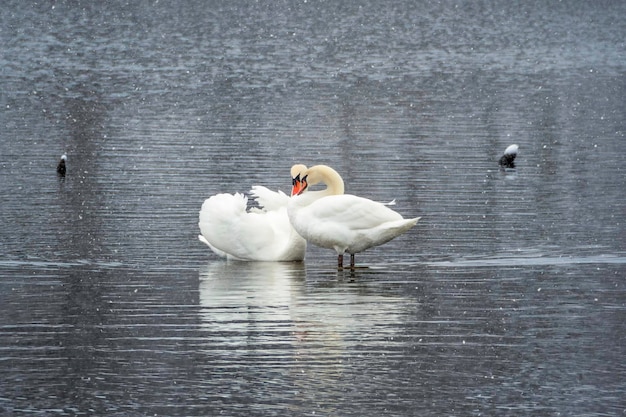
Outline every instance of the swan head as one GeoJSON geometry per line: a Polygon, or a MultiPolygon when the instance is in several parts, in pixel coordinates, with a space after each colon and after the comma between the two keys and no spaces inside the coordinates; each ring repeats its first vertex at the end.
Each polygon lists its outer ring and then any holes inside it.
{"type": "Polygon", "coordinates": [[[308,170],[306,166],[301,164],[293,165],[291,169],[292,183],[292,189],[291,196],[301,195],[308,187],[308,176],[307,172],[308,170]]]}
{"type": "Polygon", "coordinates": [[[335,170],[328,166],[324,165],[318,165],[308,168],[304,165],[295,165],[291,168],[292,184],[292,196],[300,195],[308,189],[308,187],[321,183],[325,184],[327,188],[318,192],[326,195],[339,195],[344,193],[344,184],[342,178],[335,170]]]}

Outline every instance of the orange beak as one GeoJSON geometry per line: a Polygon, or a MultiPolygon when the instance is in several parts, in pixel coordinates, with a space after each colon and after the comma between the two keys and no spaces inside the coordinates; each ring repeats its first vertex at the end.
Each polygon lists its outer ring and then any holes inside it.
{"type": "Polygon", "coordinates": [[[297,177],[293,179],[291,196],[295,196],[299,195],[306,190],[308,184],[306,180],[306,176],[301,180],[298,175],[297,177]]]}

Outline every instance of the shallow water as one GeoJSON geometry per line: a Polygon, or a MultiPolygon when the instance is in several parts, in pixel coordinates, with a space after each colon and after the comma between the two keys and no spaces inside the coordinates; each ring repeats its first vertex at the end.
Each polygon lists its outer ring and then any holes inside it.
{"type": "Polygon", "coordinates": [[[385,3],[373,1],[346,4],[329,2],[220,4],[161,2],[39,3],[8,2],[2,15],[0,170],[0,373],[0,414],[113,415],[621,415],[625,413],[626,234],[623,162],[626,78],[625,7],[620,3],[477,2],[470,5],[418,2],[385,3]],[[204,199],[217,192],[242,192],[257,184],[289,191],[289,167],[295,162],[332,164],[344,177],[349,192],[381,201],[397,200],[396,211],[423,218],[412,231],[382,246],[357,255],[357,270],[337,271],[333,252],[309,246],[305,263],[242,263],[221,261],[197,240],[197,214],[204,199]],[[511,142],[521,145],[516,170],[500,171],[496,160],[511,142]],[[58,179],[54,167],[61,153],[68,153],[68,176],[58,179]]]}

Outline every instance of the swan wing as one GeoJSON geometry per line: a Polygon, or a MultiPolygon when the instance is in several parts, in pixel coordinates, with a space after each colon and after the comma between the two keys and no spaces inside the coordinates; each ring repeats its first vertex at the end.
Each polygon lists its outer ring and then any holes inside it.
{"type": "Polygon", "coordinates": [[[353,195],[337,195],[322,198],[307,206],[293,212],[292,223],[297,231],[309,241],[319,246],[334,249],[339,253],[346,251],[355,253],[386,242],[403,233],[415,225],[420,218],[405,219],[398,213],[381,203],[353,195]]]}
{"type": "Polygon", "coordinates": [[[402,216],[381,203],[364,198],[352,195],[338,195],[325,197],[316,201],[308,207],[309,215],[312,222],[330,222],[341,226],[351,230],[371,229],[385,223],[393,221],[402,220],[402,216]]]}
{"type": "Polygon", "coordinates": [[[201,232],[207,243],[217,254],[224,253],[229,254],[238,259],[250,259],[271,240],[273,240],[274,231],[268,223],[262,220],[263,213],[247,213],[247,198],[239,192],[235,194],[218,194],[207,199],[203,204],[200,213],[199,225],[201,232]]]}
{"type": "Polygon", "coordinates": [[[203,243],[207,245],[211,250],[219,256],[224,258],[228,258],[229,254],[218,249],[212,245],[211,244],[201,233],[199,236],[198,234],[198,239],[203,243]]]}
{"type": "Polygon", "coordinates": [[[286,207],[289,201],[289,197],[281,191],[274,192],[266,187],[257,185],[252,187],[250,191],[250,195],[256,200],[259,206],[263,208],[264,211],[278,210],[281,208],[286,207]]]}
{"type": "Polygon", "coordinates": [[[245,260],[274,261],[303,259],[306,246],[306,242],[297,235],[290,225],[285,207],[279,210],[263,211],[247,211],[247,199],[243,194],[218,194],[209,198],[203,203],[199,216],[199,226],[206,244],[216,253],[222,257],[224,252],[230,258],[245,260]]]}
{"type": "Polygon", "coordinates": [[[234,194],[228,194],[225,193],[212,196],[205,200],[199,214],[199,226],[203,239],[199,239],[207,244],[216,254],[225,257],[229,254],[233,254],[242,251],[237,246],[235,238],[236,233],[233,233],[233,228],[238,226],[236,220],[246,213],[247,203],[247,198],[243,195],[238,193],[234,194]]]}

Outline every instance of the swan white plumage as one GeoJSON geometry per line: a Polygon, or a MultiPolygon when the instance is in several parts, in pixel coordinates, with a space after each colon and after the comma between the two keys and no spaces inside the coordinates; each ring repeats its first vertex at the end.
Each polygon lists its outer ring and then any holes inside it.
{"type": "Polygon", "coordinates": [[[229,259],[251,261],[300,261],[304,259],[306,248],[306,241],[296,233],[291,225],[287,213],[287,207],[290,197],[280,191],[274,192],[262,186],[254,186],[250,192],[251,196],[255,199],[260,207],[255,207],[248,209],[248,198],[244,195],[239,193],[231,194],[224,193],[215,195],[204,201],[199,216],[199,225],[201,233],[198,237],[200,241],[206,244],[218,255],[229,259]]]}
{"type": "Polygon", "coordinates": [[[351,254],[350,267],[354,268],[354,254],[389,241],[412,228],[420,218],[405,219],[398,213],[390,209],[384,204],[353,195],[344,194],[344,184],[340,175],[333,169],[324,165],[319,165],[308,168],[303,165],[294,165],[291,170],[292,180],[292,197],[288,207],[289,218],[294,229],[309,242],[321,247],[335,250],[338,256],[338,267],[343,268],[343,253],[351,254]],[[319,183],[326,184],[327,188],[319,191],[308,191],[308,187],[319,183]]]}

